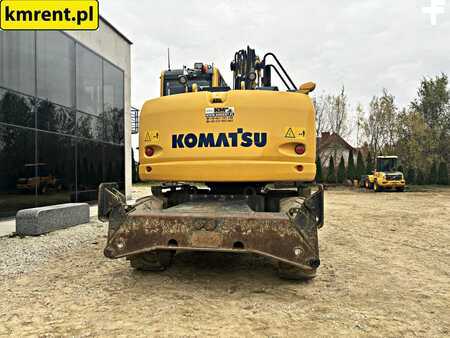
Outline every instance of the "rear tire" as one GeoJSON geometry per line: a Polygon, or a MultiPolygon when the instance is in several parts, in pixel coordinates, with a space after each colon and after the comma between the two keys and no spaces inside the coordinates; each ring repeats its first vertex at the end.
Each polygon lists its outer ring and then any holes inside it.
{"type": "Polygon", "coordinates": [[[400,188],[396,188],[396,191],[399,192],[404,192],[404,187],[400,188]]]}
{"type": "Polygon", "coordinates": [[[379,186],[377,182],[375,180],[374,185],[374,191],[377,192],[382,192],[383,190],[383,188],[379,186]]]}
{"type": "Polygon", "coordinates": [[[278,265],[278,274],[279,278],[289,280],[309,280],[315,277],[316,275],[316,269],[313,270],[309,272],[306,272],[306,271],[291,265],[285,263],[279,262],[278,265]]]}
{"type": "Polygon", "coordinates": [[[129,257],[131,267],[137,270],[144,271],[163,271],[167,269],[171,265],[174,255],[174,251],[168,250],[154,251],[141,254],[135,256],[129,257]]]}

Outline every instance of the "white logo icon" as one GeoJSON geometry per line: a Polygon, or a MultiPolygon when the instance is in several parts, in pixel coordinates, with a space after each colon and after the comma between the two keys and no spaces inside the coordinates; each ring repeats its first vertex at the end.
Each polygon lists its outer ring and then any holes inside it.
{"type": "Polygon", "coordinates": [[[424,7],[422,8],[422,12],[429,15],[431,24],[433,26],[437,25],[437,16],[440,14],[444,14],[445,10],[446,0],[431,0],[430,6],[428,7],[424,7]]]}

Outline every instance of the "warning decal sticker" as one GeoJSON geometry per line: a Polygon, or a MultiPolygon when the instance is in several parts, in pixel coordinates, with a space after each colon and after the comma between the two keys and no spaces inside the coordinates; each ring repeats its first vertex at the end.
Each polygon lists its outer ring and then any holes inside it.
{"type": "Polygon", "coordinates": [[[160,139],[160,135],[158,131],[147,131],[145,135],[145,137],[144,142],[149,143],[154,143],[152,144],[159,143],[160,139]]]}
{"type": "Polygon", "coordinates": [[[294,139],[304,139],[306,136],[306,131],[304,128],[298,127],[286,127],[283,134],[284,138],[296,140],[294,139]]]}

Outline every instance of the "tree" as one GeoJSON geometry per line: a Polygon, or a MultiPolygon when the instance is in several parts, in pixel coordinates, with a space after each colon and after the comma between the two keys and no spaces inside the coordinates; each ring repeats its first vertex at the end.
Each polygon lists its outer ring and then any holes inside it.
{"type": "Polygon", "coordinates": [[[319,138],[323,132],[329,129],[327,118],[331,109],[333,101],[333,96],[327,95],[322,94],[314,98],[313,102],[316,114],[316,133],[319,138]]]}
{"type": "Polygon", "coordinates": [[[366,168],[363,157],[361,151],[358,151],[357,158],[356,173],[357,179],[360,179],[363,174],[364,176],[367,172],[366,173],[366,168]]]}
{"type": "Polygon", "coordinates": [[[345,161],[343,156],[341,156],[341,159],[338,168],[337,178],[337,182],[341,184],[344,183],[346,176],[346,174],[345,161]]]}
{"type": "Polygon", "coordinates": [[[354,159],[353,150],[350,150],[349,155],[346,177],[351,180],[353,180],[357,178],[357,176],[355,170],[355,166],[354,159]]]}
{"type": "Polygon", "coordinates": [[[439,166],[438,183],[438,184],[445,185],[449,185],[449,175],[447,163],[441,162],[439,166]]]}
{"type": "Polygon", "coordinates": [[[430,170],[428,178],[428,182],[427,183],[432,185],[437,183],[438,179],[438,172],[437,165],[435,161],[434,160],[430,170]]]}
{"type": "Polygon", "coordinates": [[[364,111],[363,106],[359,103],[356,108],[356,146],[359,147],[360,147],[363,134],[362,131],[363,131],[364,123],[364,111]]]}
{"type": "Polygon", "coordinates": [[[411,109],[420,114],[428,128],[426,137],[428,148],[423,150],[429,155],[433,154],[443,158],[447,163],[450,162],[450,91],[448,88],[448,78],[446,74],[442,74],[434,78],[423,78],[417,93],[417,98],[411,104],[411,109]]]}
{"type": "Polygon", "coordinates": [[[375,168],[374,159],[369,151],[367,155],[366,162],[367,166],[366,167],[366,173],[368,174],[372,173],[372,172],[374,169],[375,168]]]}
{"type": "Polygon", "coordinates": [[[384,89],[381,97],[374,96],[370,102],[369,111],[369,115],[366,120],[363,121],[363,128],[364,134],[369,146],[370,150],[375,156],[381,154],[382,151],[391,152],[396,142],[396,128],[397,108],[395,104],[395,98],[385,89],[384,89]]]}
{"type": "Polygon", "coordinates": [[[322,183],[323,181],[323,177],[322,166],[320,156],[317,156],[316,167],[316,174],[315,181],[318,183],[322,183]]]}
{"type": "Polygon", "coordinates": [[[329,160],[329,163],[327,175],[327,183],[336,183],[336,176],[334,162],[333,156],[331,156],[329,160]]]}
{"type": "Polygon", "coordinates": [[[329,127],[328,129],[332,132],[337,134],[343,137],[347,136],[349,130],[348,129],[347,121],[348,117],[348,100],[345,92],[345,88],[342,87],[341,91],[338,95],[333,97],[331,103],[332,103],[331,108],[328,112],[327,120],[328,120],[329,127]]]}
{"type": "Polygon", "coordinates": [[[430,128],[434,128],[436,126],[446,125],[448,128],[449,119],[448,105],[450,101],[450,93],[448,89],[448,78],[446,74],[441,74],[440,76],[436,76],[435,79],[429,78],[423,78],[423,79],[418,90],[418,98],[413,101],[411,105],[413,109],[421,113],[427,124],[430,128]]]}
{"type": "Polygon", "coordinates": [[[414,168],[409,168],[407,172],[406,179],[406,181],[410,184],[415,184],[416,182],[416,176],[414,168]]]}
{"type": "Polygon", "coordinates": [[[316,130],[317,136],[320,136],[322,132],[327,131],[338,134],[343,137],[347,136],[349,131],[348,122],[348,100],[343,86],[338,95],[320,95],[314,98],[313,101],[316,113],[316,130]]]}
{"type": "Polygon", "coordinates": [[[398,115],[397,132],[398,137],[395,151],[397,154],[401,154],[403,163],[408,166],[413,166],[420,165],[421,168],[425,168],[431,166],[435,151],[435,141],[432,135],[432,130],[428,127],[420,113],[413,111],[408,111],[404,110],[398,115]]]}
{"type": "MultiPolygon", "coordinates": [[[[423,171],[420,169],[418,169],[417,173],[416,184],[421,185],[425,184],[425,179],[423,171]]],[[[409,183],[408,180],[407,183],[409,183]]]]}

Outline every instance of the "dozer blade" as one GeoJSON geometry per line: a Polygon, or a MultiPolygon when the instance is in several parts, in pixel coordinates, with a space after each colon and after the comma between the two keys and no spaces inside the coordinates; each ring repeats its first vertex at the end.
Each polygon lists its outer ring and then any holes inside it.
{"type": "Polygon", "coordinates": [[[164,209],[166,202],[163,197],[150,196],[137,201],[132,207],[119,202],[124,197],[112,185],[103,185],[100,190],[99,208],[102,212],[100,217],[109,219],[109,231],[107,244],[103,254],[110,258],[116,258],[133,256],[147,252],[164,250],[191,251],[212,251],[245,253],[249,252],[269,257],[279,262],[293,266],[309,275],[315,274],[316,267],[320,266],[317,230],[323,223],[323,190],[320,186],[318,191],[308,198],[296,197],[283,198],[280,202],[280,212],[255,212],[249,208],[247,202],[248,196],[202,195],[189,195],[188,202],[164,209]]]}

